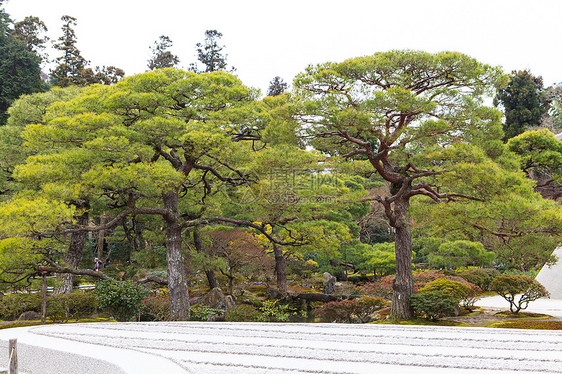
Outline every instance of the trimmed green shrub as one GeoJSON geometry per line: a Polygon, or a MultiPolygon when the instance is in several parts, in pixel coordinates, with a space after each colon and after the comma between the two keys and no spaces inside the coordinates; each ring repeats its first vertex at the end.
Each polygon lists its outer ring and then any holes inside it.
{"type": "Polygon", "coordinates": [[[258,322],[262,314],[257,308],[251,305],[245,304],[237,304],[232,308],[225,312],[225,320],[229,322],[258,322]]]}
{"type": "Polygon", "coordinates": [[[31,294],[16,293],[4,295],[0,301],[0,319],[5,320],[16,320],[23,312],[30,311],[41,312],[41,296],[39,293],[31,294]]]}
{"type": "Polygon", "coordinates": [[[142,300],[148,297],[149,291],[141,286],[128,281],[103,280],[99,282],[94,290],[100,308],[108,310],[117,321],[129,321],[135,316],[139,316],[143,306],[142,300]]]}
{"type": "Polygon", "coordinates": [[[47,298],[47,317],[57,323],[65,323],[72,319],[76,319],[90,317],[97,309],[97,300],[95,296],[92,292],[87,292],[79,291],[66,294],[57,295],[53,295],[47,298]]]}
{"type": "Polygon", "coordinates": [[[502,274],[498,270],[494,269],[484,268],[477,269],[471,269],[460,272],[458,275],[467,281],[474,284],[478,286],[483,290],[488,290],[489,285],[493,280],[493,279],[502,274]]]}
{"type": "Polygon", "coordinates": [[[288,304],[279,304],[277,300],[264,300],[261,306],[258,308],[261,313],[261,315],[258,320],[265,322],[284,322],[288,320],[291,314],[288,304]]]}
{"type": "Polygon", "coordinates": [[[483,291],[478,286],[471,284],[471,286],[467,285],[467,284],[456,281],[440,278],[429,283],[420,290],[421,292],[434,291],[446,291],[457,299],[465,309],[470,311],[473,309],[475,302],[479,299],[479,295],[483,291]]]}
{"type": "Polygon", "coordinates": [[[438,291],[443,291],[447,292],[459,300],[467,296],[470,291],[470,287],[462,283],[454,281],[441,278],[433,281],[424,286],[419,292],[438,291]]]}
{"type": "Polygon", "coordinates": [[[220,319],[224,319],[224,310],[219,309],[215,309],[204,305],[196,304],[190,308],[190,319],[196,321],[207,321],[220,319]]]}
{"type": "Polygon", "coordinates": [[[447,291],[424,291],[410,295],[410,304],[416,313],[420,315],[424,315],[426,319],[435,321],[442,317],[455,315],[457,310],[459,300],[457,298],[447,291]]]}
{"type": "Polygon", "coordinates": [[[490,284],[489,289],[497,293],[510,303],[510,312],[516,313],[527,308],[529,303],[542,297],[549,297],[550,295],[543,285],[534,279],[523,275],[503,275],[495,278],[490,284]],[[520,293],[519,300],[516,296],[520,293]]]}

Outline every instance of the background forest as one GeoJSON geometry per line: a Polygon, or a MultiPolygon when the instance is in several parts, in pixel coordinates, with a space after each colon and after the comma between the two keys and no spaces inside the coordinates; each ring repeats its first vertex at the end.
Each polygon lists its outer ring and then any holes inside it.
{"type": "MultiPolygon", "coordinates": [[[[195,48],[198,60],[186,70],[178,69],[170,38],[163,35],[152,45],[146,73],[130,76],[116,66],[92,67],[77,48],[74,17],[64,16],[60,38],[52,43],[60,55],[53,57],[45,55],[47,25],[33,16],[17,22],[1,9],[0,13],[0,278],[7,305],[15,290],[37,290],[41,275],[52,274],[53,295],[71,295],[77,284],[95,284],[98,305],[109,308],[115,318],[126,320],[143,314],[149,319],[205,319],[215,309],[193,308],[216,293],[231,320],[282,319],[299,311],[305,314],[323,303],[351,296],[377,310],[389,304],[391,317],[413,318],[410,296],[436,278],[460,281],[485,290],[496,274],[534,275],[543,265],[557,260],[551,256],[562,229],[562,217],[559,203],[562,146],[555,134],[562,131],[562,86],[543,87],[542,79],[525,70],[508,73],[456,52],[391,51],[308,67],[289,85],[280,77],[273,78],[266,96],[241,82],[228,62],[220,31],[208,30],[195,48]],[[101,271],[94,270],[94,258],[106,265],[101,271]],[[44,71],[47,60],[54,66],[48,73],[44,71]]],[[[64,319],[71,315],[70,300],[49,306],[64,319]]],[[[80,293],[85,306],[93,299],[92,293],[80,293]]]]}

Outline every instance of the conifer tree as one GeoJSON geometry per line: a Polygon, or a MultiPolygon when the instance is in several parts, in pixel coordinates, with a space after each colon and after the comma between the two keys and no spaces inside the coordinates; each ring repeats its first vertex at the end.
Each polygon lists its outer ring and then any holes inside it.
{"type": "Polygon", "coordinates": [[[170,51],[169,50],[173,44],[171,39],[167,36],[161,35],[157,41],[155,41],[154,46],[150,48],[152,52],[152,57],[148,61],[148,68],[152,71],[158,69],[169,67],[175,67],[179,62],[179,58],[170,51]]]}
{"type": "Polygon", "coordinates": [[[277,76],[270,82],[270,84],[268,90],[267,96],[276,96],[280,95],[285,92],[285,91],[288,87],[288,84],[284,82],[284,81],[281,77],[277,76]]]}
{"type": "Polygon", "coordinates": [[[224,35],[216,30],[206,30],[204,42],[196,44],[197,50],[197,58],[204,66],[204,70],[199,70],[196,64],[192,64],[191,69],[196,72],[228,71],[232,72],[236,70],[234,67],[227,69],[227,55],[222,52],[226,45],[219,45],[220,39],[224,35]]]}
{"type": "Polygon", "coordinates": [[[71,85],[85,85],[86,82],[82,74],[89,62],[82,56],[76,45],[76,35],[73,26],[77,26],[76,18],[66,15],[61,18],[64,23],[62,27],[63,34],[53,46],[63,54],[61,57],[56,58],[57,66],[51,72],[51,80],[54,85],[64,87],[71,85]]]}

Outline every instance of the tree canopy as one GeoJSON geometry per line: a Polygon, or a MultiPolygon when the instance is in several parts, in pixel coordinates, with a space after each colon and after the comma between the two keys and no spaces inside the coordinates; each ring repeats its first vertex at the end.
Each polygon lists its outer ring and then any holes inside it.
{"type": "Polygon", "coordinates": [[[12,24],[10,19],[3,9],[0,9],[0,126],[4,125],[8,119],[7,111],[13,101],[23,94],[28,94],[40,91],[44,89],[40,76],[39,56],[27,50],[26,45],[21,41],[14,37],[11,32],[12,24]]]}
{"type": "Polygon", "coordinates": [[[494,100],[496,105],[500,104],[504,107],[505,116],[504,131],[506,140],[518,135],[531,128],[539,126],[541,122],[541,117],[547,113],[549,105],[544,94],[543,83],[542,77],[533,76],[527,69],[522,71],[513,71],[510,77],[507,87],[498,90],[497,94],[494,100]]]}
{"type": "Polygon", "coordinates": [[[170,38],[165,35],[161,35],[157,41],[155,41],[154,46],[150,48],[152,52],[152,57],[148,61],[148,66],[149,70],[154,70],[168,67],[172,67],[176,66],[179,62],[179,58],[170,51],[169,50],[173,44],[170,38]]]}
{"type": "Polygon", "coordinates": [[[475,198],[466,190],[458,190],[454,181],[466,178],[471,168],[477,168],[488,156],[497,157],[502,150],[499,138],[501,132],[500,115],[494,110],[483,105],[484,94],[506,82],[501,70],[481,63],[465,55],[449,52],[434,54],[415,51],[393,51],[347,60],[341,63],[328,63],[310,67],[295,79],[296,92],[302,97],[302,113],[299,119],[314,139],[312,144],[330,154],[366,163],[389,184],[389,195],[370,197],[382,204],[390,224],[396,231],[396,256],[397,270],[392,307],[392,315],[401,318],[411,318],[411,311],[407,300],[413,289],[411,262],[412,247],[409,214],[410,199],[415,196],[426,196],[436,202],[456,200],[462,198],[475,198]]]}

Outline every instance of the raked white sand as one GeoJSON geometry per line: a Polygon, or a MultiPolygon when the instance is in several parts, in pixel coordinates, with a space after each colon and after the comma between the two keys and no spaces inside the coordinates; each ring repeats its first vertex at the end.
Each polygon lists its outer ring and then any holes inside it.
{"type": "Polygon", "coordinates": [[[234,373],[246,374],[269,373],[430,373],[485,373],[489,374],[562,373],[562,331],[547,331],[383,325],[241,323],[224,323],[172,322],[168,323],[103,323],[52,325],[0,330],[0,342],[5,347],[0,364],[7,366],[7,340],[17,337],[20,371],[27,374],[113,373],[117,374],[234,373]]]}

